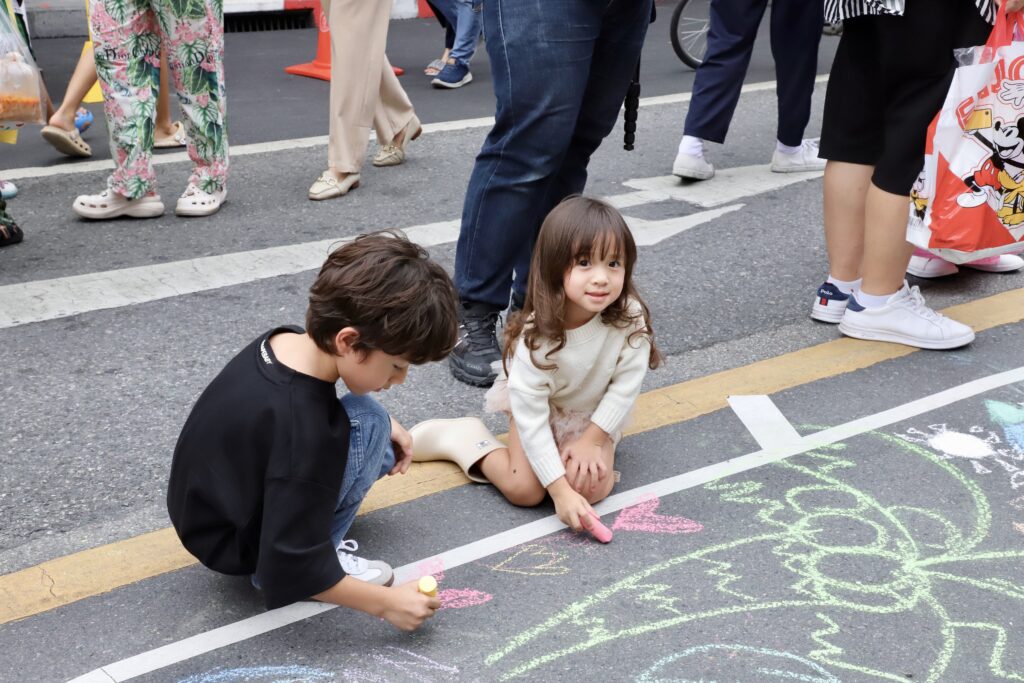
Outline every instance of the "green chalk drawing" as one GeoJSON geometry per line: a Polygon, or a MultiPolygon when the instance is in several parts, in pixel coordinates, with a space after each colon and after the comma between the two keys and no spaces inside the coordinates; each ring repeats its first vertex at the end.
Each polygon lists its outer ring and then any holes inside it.
{"type": "Polygon", "coordinates": [[[677,675],[665,676],[673,667],[678,666],[685,670],[690,661],[703,655],[716,656],[719,668],[737,663],[742,667],[738,674],[748,677],[754,674],[759,682],[773,679],[794,680],[803,683],[841,683],[841,680],[817,664],[792,653],[737,644],[710,644],[693,647],[660,660],[636,678],[636,683],[708,683],[703,677],[703,673],[709,666],[705,663],[701,664],[702,678],[698,680],[681,678],[677,675]],[[769,666],[786,666],[787,670],[767,668],[769,666]],[[804,671],[793,670],[798,668],[804,671]]]}
{"type": "MultiPolygon", "coordinates": [[[[1013,611],[1024,614],[1024,549],[991,550],[992,509],[980,486],[951,459],[901,437],[875,432],[865,436],[883,441],[895,455],[934,469],[957,496],[970,502],[948,511],[970,519],[965,523],[938,509],[886,502],[847,481],[859,466],[851,455],[855,447],[839,443],[769,466],[801,482],[780,495],[767,491],[756,479],[720,480],[704,486],[723,502],[751,508],[758,530],[749,536],[675,556],[613,582],[504,642],[504,646],[486,656],[485,663],[501,681],[523,676],[556,660],[586,652],[592,648],[672,628],[694,626],[694,633],[707,632],[717,621],[737,615],[750,617],[801,610],[817,623],[806,636],[813,644],[805,659],[834,670],[845,670],[872,679],[907,681],[902,672],[882,671],[866,652],[863,661],[839,645],[846,617],[872,618],[871,628],[885,629],[887,620],[926,617],[936,640],[934,657],[916,664],[918,681],[936,682],[942,679],[967,632],[975,633],[970,654],[977,658],[979,640],[989,648],[983,662],[994,679],[1024,681],[1024,671],[1009,670],[1004,663],[1010,634],[1021,640],[1019,624],[1013,632],[984,614],[969,614],[969,604],[943,604],[940,598],[951,588],[971,588],[1013,605],[1013,611]],[[786,579],[782,588],[761,586],[755,577],[744,577],[743,555],[756,557],[760,571],[771,560],[786,579]],[[701,592],[687,590],[697,579],[715,587],[701,592]],[[703,603],[698,608],[681,598],[694,595],[703,603]]],[[[802,432],[818,430],[823,427],[804,426],[802,432]]],[[[936,492],[949,499],[945,486],[936,492]]],[[[871,442],[859,439],[857,449],[871,442]]]]}

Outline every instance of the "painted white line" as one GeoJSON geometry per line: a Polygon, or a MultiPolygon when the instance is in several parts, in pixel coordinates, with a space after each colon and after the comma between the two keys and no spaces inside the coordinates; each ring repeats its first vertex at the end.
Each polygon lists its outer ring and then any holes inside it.
{"type": "Polygon", "coordinates": [[[647,220],[624,216],[634,235],[637,246],[652,246],[668,238],[696,227],[743,208],[743,203],[689,215],[661,220],[647,220]]]}
{"type": "MultiPolygon", "coordinates": [[[[95,311],[121,307],[318,269],[331,249],[353,237],[344,237],[297,244],[117,270],[0,286],[0,329],[95,311]]],[[[648,246],[742,208],[741,204],[679,217],[654,221],[627,217],[639,246],[648,246]]],[[[409,238],[426,247],[457,241],[460,226],[459,219],[409,227],[405,231],[409,238]]],[[[650,193],[626,193],[631,201],[641,194],[646,197],[650,193]]]]}
{"type": "MultiPolygon", "coordinates": [[[[153,265],[17,284],[0,286],[0,301],[4,302],[0,314],[0,329],[93,311],[126,306],[274,277],[318,269],[331,249],[352,237],[346,237],[153,265]]],[[[417,226],[404,230],[410,239],[425,247],[457,240],[460,221],[445,221],[417,226]]]]}
{"type": "Polygon", "coordinates": [[[677,177],[672,175],[640,179],[631,179],[624,182],[624,186],[661,195],[667,195],[670,199],[686,202],[707,208],[719,206],[733,202],[748,196],[777,190],[790,185],[822,177],[822,172],[788,173],[772,173],[767,165],[760,165],[729,168],[718,170],[712,179],[698,182],[685,183],[677,177]]]}
{"type": "MultiPolygon", "coordinates": [[[[3,171],[4,179],[11,180],[76,174],[113,169],[113,163],[109,160],[81,162],[67,162],[54,166],[17,168],[3,171]]],[[[315,136],[296,139],[265,142],[233,146],[229,149],[231,157],[236,157],[314,147],[327,147],[328,136],[315,136]]],[[[424,133],[446,132],[491,127],[495,121],[493,117],[476,118],[427,124],[423,125],[424,133]]],[[[691,92],[644,98],[639,101],[641,107],[677,104],[687,102],[691,99],[691,92]]],[[[188,161],[187,152],[154,155],[153,164],[158,165],[188,161]]],[[[757,92],[775,89],[776,81],[767,81],[743,86],[741,93],[757,92]]],[[[829,76],[823,75],[816,78],[817,83],[826,82],[829,76]]],[[[375,134],[371,133],[371,140],[375,140],[375,134]]]]}
{"type": "MultiPolygon", "coordinates": [[[[943,407],[1006,385],[1024,381],[1024,366],[975,380],[902,405],[800,438],[797,442],[754,452],[611,496],[594,507],[603,516],[634,504],[652,495],[662,497],[851,438],[943,407]]],[[[105,666],[75,679],[70,683],[97,682],[96,671],[102,671],[118,683],[247,639],[329,610],[336,606],[304,602],[264,613],[105,666]]],[[[433,565],[439,560],[446,570],[467,564],[565,528],[554,515],[398,568],[395,580],[405,581],[416,577],[420,566],[426,563],[433,565]]]]}
{"type": "Polygon", "coordinates": [[[789,421],[767,395],[739,395],[727,397],[729,405],[763,450],[788,446],[797,443],[801,437],[789,421]]]}

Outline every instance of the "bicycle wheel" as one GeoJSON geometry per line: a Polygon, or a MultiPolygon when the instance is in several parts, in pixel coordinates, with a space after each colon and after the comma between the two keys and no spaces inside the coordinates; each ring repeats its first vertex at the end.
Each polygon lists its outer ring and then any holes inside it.
{"type": "Polygon", "coordinates": [[[709,10],[710,0],[680,0],[672,15],[670,23],[670,35],[672,46],[679,59],[692,68],[696,69],[702,63],[707,47],[707,35],[709,24],[709,10]]]}

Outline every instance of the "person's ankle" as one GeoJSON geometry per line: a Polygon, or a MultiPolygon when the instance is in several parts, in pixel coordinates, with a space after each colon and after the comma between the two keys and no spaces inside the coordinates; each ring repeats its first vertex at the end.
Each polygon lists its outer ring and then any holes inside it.
{"type": "Polygon", "coordinates": [[[54,126],[62,129],[68,131],[75,129],[74,118],[74,112],[66,113],[63,109],[59,109],[48,119],[48,125],[54,126]]]}

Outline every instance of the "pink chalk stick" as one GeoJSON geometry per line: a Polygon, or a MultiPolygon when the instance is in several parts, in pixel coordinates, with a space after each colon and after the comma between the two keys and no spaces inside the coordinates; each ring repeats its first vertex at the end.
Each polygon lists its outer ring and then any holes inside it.
{"type": "Polygon", "coordinates": [[[589,525],[583,524],[594,538],[603,543],[609,543],[613,537],[612,531],[601,522],[599,517],[592,513],[589,513],[590,521],[589,525]]]}

